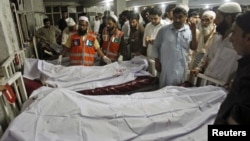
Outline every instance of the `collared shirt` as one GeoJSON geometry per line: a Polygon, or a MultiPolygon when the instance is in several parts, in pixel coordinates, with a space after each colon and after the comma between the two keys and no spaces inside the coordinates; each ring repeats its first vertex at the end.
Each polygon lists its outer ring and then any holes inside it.
{"type": "Polygon", "coordinates": [[[138,23],[137,27],[135,28],[131,28],[130,33],[129,39],[130,51],[133,52],[138,52],[142,51],[144,31],[144,27],[138,23]]]}
{"type": "Polygon", "coordinates": [[[214,124],[227,124],[227,119],[231,116],[237,123],[242,124],[249,125],[250,123],[250,72],[250,55],[246,56],[245,56],[238,60],[238,68],[231,88],[226,98],[222,104],[221,105],[216,118],[214,124]]]}
{"type": "MultiPolygon", "coordinates": [[[[67,42],[66,41],[65,45],[67,48],[71,48],[71,39],[72,38],[68,37],[67,42]]],[[[95,51],[96,50],[100,48],[99,41],[98,43],[97,39],[95,39],[94,44],[95,51]]],[[[87,36],[87,34],[83,36],[82,37],[83,42],[87,36]]]]}
{"type": "Polygon", "coordinates": [[[57,38],[61,33],[61,31],[57,28],[53,26],[48,27],[50,28],[41,27],[43,28],[37,29],[39,30],[35,33],[37,37],[39,37],[45,39],[47,41],[48,41],[49,44],[57,44],[56,40],[56,36],[57,38]]]}
{"type": "MultiPolygon", "coordinates": [[[[158,25],[156,25],[156,26],[151,23],[151,22],[147,24],[144,31],[143,42],[143,46],[146,47],[146,43],[145,39],[147,36],[151,38],[149,39],[155,40],[157,34],[159,30],[162,26],[166,25],[166,22],[163,20],[162,19],[158,25]]],[[[153,45],[151,44],[149,44],[147,48],[147,55],[148,57],[152,57],[152,51],[153,45]]]]}
{"type": "Polygon", "coordinates": [[[163,87],[169,85],[179,85],[184,79],[186,75],[188,59],[188,54],[190,47],[190,43],[192,40],[192,36],[191,31],[188,25],[184,25],[181,29],[175,29],[174,25],[170,23],[170,25],[163,26],[159,31],[157,36],[155,40],[152,52],[152,57],[157,58],[159,58],[160,61],[162,66],[162,70],[160,74],[160,87],[163,87]]]}

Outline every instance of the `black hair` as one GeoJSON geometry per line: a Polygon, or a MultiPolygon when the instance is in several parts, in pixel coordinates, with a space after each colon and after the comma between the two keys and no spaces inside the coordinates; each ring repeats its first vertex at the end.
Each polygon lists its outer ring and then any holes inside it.
{"type": "Polygon", "coordinates": [[[200,16],[200,12],[196,10],[189,10],[188,14],[188,18],[189,18],[193,16],[198,15],[200,16]]]}
{"type": "Polygon", "coordinates": [[[138,21],[139,21],[140,17],[138,13],[136,13],[132,12],[130,15],[130,19],[128,20],[132,20],[134,19],[138,21]]]}
{"type": "Polygon", "coordinates": [[[250,25],[249,27],[250,19],[250,11],[247,11],[243,13],[238,15],[239,16],[237,16],[235,21],[238,26],[243,30],[243,37],[247,34],[249,34],[250,32],[250,25]]]}
{"type": "Polygon", "coordinates": [[[157,16],[161,17],[162,13],[161,9],[157,7],[153,7],[155,8],[151,8],[149,12],[150,15],[159,15],[157,16]]]}
{"type": "Polygon", "coordinates": [[[50,21],[49,18],[44,18],[43,21],[44,25],[45,23],[50,21]]]}
{"type": "Polygon", "coordinates": [[[65,13],[69,11],[64,10],[62,11],[61,12],[61,13],[65,13]]]}
{"type": "Polygon", "coordinates": [[[121,16],[125,16],[128,20],[130,17],[131,12],[128,10],[124,10],[121,14],[121,16]]]}
{"type": "Polygon", "coordinates": [[[173,10],[173,14],[177,14],[184,13],[182,14],[187,15],[188,14],[186,10],[182,8],[178,7],[177,7],[173,10]]]}
{"type": "Polygon", "coordinates": [[[87,13],[83,12],[81,13],[80,14],[79,12],[78,17],[83,16],[87,16],[87,13]]]}
{"type": "Polygon", "coordinates": [[[148,11],[148,14],[151,8],[149,7],[141,11],[141,15],[144,21],[147,20],[146,18],[146,14],[148,11]]]}
{"type": "Polygon", "coordinates": [[[169,12],[176,7],[176,4],[171,4],[167,5],[167,7],[165,9],[165,13],[169,12]]]}
{"type": "Polygon", "coordinates": [[[151,8],[149,7],[147,7],[147,8],[141,11],[141,15],[144,16],[146,12],[149,12],[151,8]]]}

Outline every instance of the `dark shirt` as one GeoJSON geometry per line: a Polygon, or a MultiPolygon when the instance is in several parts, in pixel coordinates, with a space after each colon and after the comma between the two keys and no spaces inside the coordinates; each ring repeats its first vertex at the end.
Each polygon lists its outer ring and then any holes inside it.
{"type": "Polygon", "coordinates": [[[129,40],[130,50],[132,53],[141,52],[142,50],[143,43],[144,27],[142,25],[138,24],[139,25],[135,28],[129,28],[131,29],[130,32],[129,40]]]}
{"type": "Polygon", "coordinates": [[[237,123],[242,124],[250,124],[250,55],[246,56],[245,56],[238,60],[238,68],[233,82],[232,87],[223,103],[221,105],[219,111],[215,120],[214,124],[227,124],[227,119],[231,116],[237,123]]]}
{"type": "Polygon", "coordinates": [[[67,27],[67,23],[66,23],[65,19],[60,19],[58,23],[59,30],[60,29],[63,33],[63,30],[67,27]]]}
{"type": "Polygon", "coordinates": [[[100,38],[99,43],[102,44],[103,42],[102,38],[103,30],[106,26],[106,25],[107,24],[103,23],[100,25],[99,32],[98,31],[100,38]]]}

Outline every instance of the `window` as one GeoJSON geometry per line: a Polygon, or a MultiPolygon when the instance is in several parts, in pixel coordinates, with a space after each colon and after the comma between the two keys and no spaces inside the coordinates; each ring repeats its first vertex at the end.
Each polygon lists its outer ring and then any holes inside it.
{"type": "Polygon", "coordinates": [[[82,13],[83,13],[84,9],[84,7],[82,6],[75,6],[77,7],[71,6],[45,6],[45,10],[46,14],[50,20],[51,21],[51,25],[57,26],[58,25],[58,21],[61,19],[62,15],[61,11],[68,11],[69,17],[73,18],[77,23],[78,15],[82,13]]]}

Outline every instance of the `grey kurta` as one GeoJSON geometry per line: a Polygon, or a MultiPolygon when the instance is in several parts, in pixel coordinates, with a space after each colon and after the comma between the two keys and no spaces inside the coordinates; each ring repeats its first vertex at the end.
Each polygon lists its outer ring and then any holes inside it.
{"type": "Polygon", "coordinates": [[[186,74],[187,68],[187,64],[188,54],[190,43],[192,39],[192,36],[191,31],[188,25],[184,25],[182,28],[177,30],[172,24],[165,26],[160,29],[155,40],[153,48],[153,52],[152,54],[154,58],[159,58],[160,62],[161,62],[162,68],[160,75],[160,88],[169,85],[176,85],[180,84],[183,80],[186,74]]]}

